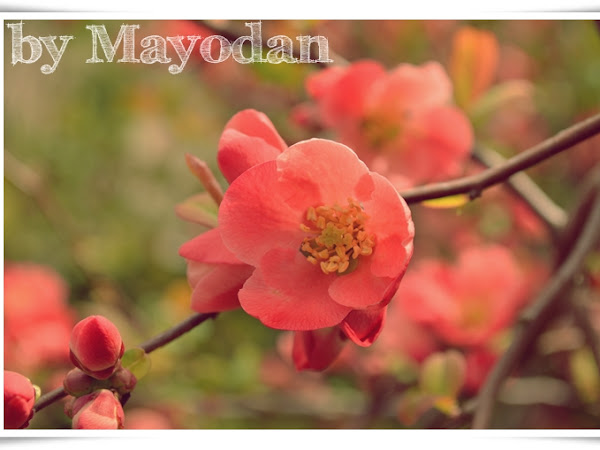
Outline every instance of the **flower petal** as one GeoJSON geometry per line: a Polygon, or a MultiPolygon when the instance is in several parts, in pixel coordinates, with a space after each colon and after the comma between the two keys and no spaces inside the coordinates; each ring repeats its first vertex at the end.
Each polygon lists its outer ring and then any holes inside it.
{"type": "Polygon", "coordinates": [[[257,318],[267,326],[278,329],[303,331],[334,326],[340,323],[352,308],[337,304],[329,297],[327,288],[332,279],[323,274],[320,269],[309,263],[299,251],[288,249],[275,249],[264,256],[259,269],[257,268],[239,293],[240,304],[247,313],[257,318]]]}
{"type": "Polygon", "coordinates": [[[383,327],[387,310],[387,306],[383,307],[375,307],[362,310],[356,310],[349,313],[342,323],[341,326],[346,336],[359,346],[368,347],[377,339],[383,327]]]}
{"type": "Polygon", "coordinates": [[[254,266],[258,266],[263,255],[272,248],[298,248],[304,237],[304,233],[299,228],[304,213],[288,206],[282,197],[278,183],[277,162],[271,161],[253,167],[241,175],[234,181],[226,192],[219,211],[219,227],[224,244],[242,261],[254,266]]]}
{"type": "Polygon", "coordinates": [[[297,370],[316,370],[320,371],[325,369],[335,360],[342,350],[345,343],[344,336],[338,327],[320,330],[302,331],[295,332],[293,341],[292,356],[295,366],[297,370]]]}
{"type": "Polygon", "coordinates": [[[243,264],[223,243],[220,230],[218,227],[203,233],[182,245],[179,250],[179,254],[183,257],[189,260],[198,262],[220,264],[243,264]]]}
{"type": "Polygon", "coordinates": [[[219,142],[219,146],[217,158],[219,167],[226,179],[231,183],[242,173],[248,169],[258,164],[275,159],[281,152],[281,150],[271,145],[266,141],[259,137],[250,136],[233,129],[229,129],[224,131],[219,142]]]}
{"type": "Polygon", "coordinates": [[[209,265],[201,263],[189,262],[188,267],[188,279],[194,282],[191,300],[191,308],[195,311],[201,313],[217,312],[235,309],[239,307],[238,293],[244,283],[251,275],[254,270],[254,267],[245,264],[237,265],[222,264],[216,265],[209,265]]]}
{"type": "Polygon", "coordinates": [[[277,131],[268,117],[263,113],[253,109],[246,109],[234,115],[225,126],[225,130],[233,129],[243,134],[253,137],[261,138],[269,145],[277,149],[281,152],[288,147],[277,131]]]}
{"type": "MultiPolygon", "coordinates": [[[[355,188],[362,176],[368,173],[368,168],[356,155],[351,149],[344,145],[333,141],[322,139],[310,139],[293,145],[277,159],[277,165],[280,175],[281,189],[285,191],[302,192],[307,188],[312,192],[318,191],[321,205],[346,205],[348,197],[354,194],[355,188]]],[[[303,205],[297,203],[294,206],[305,211],[308,206],[317,206],[312,198],[306,198],[303,205]]]]}

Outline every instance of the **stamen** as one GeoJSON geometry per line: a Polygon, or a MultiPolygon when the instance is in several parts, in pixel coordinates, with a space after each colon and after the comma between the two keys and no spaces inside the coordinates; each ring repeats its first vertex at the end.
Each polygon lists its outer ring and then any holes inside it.
{"type": "Polygon", "coordinates": [[[356,268],[358,257],[372,255],[375,244],[375,236],[364,229],[369,216],[364,213],[361,205],[356,200],[349,198],[347,207],[341,207],[340,205],[330,206],[309,207],[306,213],[306,223],[300,224],[300,229],[309,234],[300,245],[300,250],[311,264],[318,265],[325,274],[333,273],[342,274],[348,273],[356,268]]]}

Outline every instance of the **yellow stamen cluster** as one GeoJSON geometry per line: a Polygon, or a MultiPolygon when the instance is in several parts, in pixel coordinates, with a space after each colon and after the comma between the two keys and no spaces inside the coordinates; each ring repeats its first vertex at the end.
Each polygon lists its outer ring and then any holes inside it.
{"type": "Polygon", "coordinates": [[[369,217],[363,210],[360,204],[353,199],[349,198],[347,207],[341,207],[337,205],[332,207],[327,206],[311,207],[307,210],[306,219],[309,225],[302,223],[299,227],[310,236],[305,237],[301,245],[300,250],[306,257],[308,261],[315,265],[319,264],[322,271],[326,274],[334,273],[343,274],[355,267],[357,258],[361,255],[366,256],[372,254],[375,243],[375,236],[365,231],[365,224],[369,217]]]}

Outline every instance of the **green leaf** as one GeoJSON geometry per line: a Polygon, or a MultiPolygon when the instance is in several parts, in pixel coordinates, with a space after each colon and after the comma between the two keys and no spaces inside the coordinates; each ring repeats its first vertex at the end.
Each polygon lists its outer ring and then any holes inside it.
{"type": "Polygon", "coordinates": [[[217,218],[218,214],[218,206],[208,193],[204,192],[199,194],[192,196],[175,206],[175,212],[181,219],[206,226],[210,228],[215,228],[218,224],[217,218]]]}
{"type": "Polygon", "coordinates": [[[466,374],[466,363],[464,357],[459,351],[452,350],[442,353],[443,352],[434,353],[425,360],[423,364],[420,376],[419,385],[424,392],[437,396],[449,396],[454,397],[459,393],[464,383],[466,374]]]}
{"type": "Polygon", "coordinates": [[[131,348],[124,353],[121,362],[122,366],[130,371],[139,380],[145,376],[149,372],[151,365],[151,361],[149,356],[142,348],[131,348]]]}

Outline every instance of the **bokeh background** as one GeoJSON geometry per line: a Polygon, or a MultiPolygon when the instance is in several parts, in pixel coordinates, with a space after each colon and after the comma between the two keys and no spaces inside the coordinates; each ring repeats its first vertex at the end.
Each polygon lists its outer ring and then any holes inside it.
{"type": "MultiPolygon", "coordinates": [[[[191,315],[185,262],[178,254],[179,246],[205,229],[177,218],[173,207],[202,189],[185,164],[184,154],[190,153],[208,162],[225,189],[226,185],[216,166],[217,143],[227,119],[243,108],[254,108],[267,114],[288,144],[327,132],[302,123],[300,106],[309,99],[304,86],[306,76],[320,69],[314,64],[237,64],[234,60],[208,65],[195,53],[181,74],[171,76],[166,65],[120,64],[85,64],[91,53],[91,36],[85,25],[104,24],[113,39],[123,21],[24,21],[24,35],[75,35],[55,73],[43,76],[38,67],[49,61],[47,54],[35,64],[10,64],[10,30],[5,27],[4,95],[5,130],[4,233],[5,264],[34,263],[52,268],[68,286],[65,302],[74,321],[91,314],[103,314],[120,327],[126,346],[133,346],[191,315]]],[[[598,25],[591,21],[314,21],[263,21],[263,39],[278,34],[327,36],[331,50],[349,61],[375,59],[390,69],[401,63],[420,64],[433,59],[449,68],[453,35],[466,25],[493,32],[499,43],[499,58],[491,89],[503,85],[488,104],[468,111],[478,141],[509,157],[600,109],[600,43],[598,25]]],[[[231,311],[195,329],[191,333],[152,354],[152,370],[139,384],[126,406],[126,422],[149,428],[339,428],[359,426],[361,414],[369,407],[369,385],[350,370],[297,374],[281,351],[281,333],[265,327],[241,311],[231,311]]],[[[579,180],[599,159],[598,139],[557,157],[529,172],[552,199],[568,210],[576,201],[579,180]]],[[[555,420],[563,405],[525,405],[503,402],[494,427],[598,427],[598,411],[583,401],[555,420]]],[[[5,369],[21,370],[45,391],[58,386],[70,364],[59,357],[49,362],[35,355],[36,342],[5,359],[5,369]]],[[[219,29],[248,34],[243,22],[127,21],[141,24],[136,35],[220,34],[219,29]]],[[[490,207],[480,218],[480,232],[493,242],[510,230],[512,217],[503,209],[490,207]]],[[[35,416],[31,428],[70,428],[60,402],[35,416]]],[[[380,412],[369,426],[388,428],[404,427],[393,407],[380,412]]],[[[541,262],[552,249],[552,241],[528,239],[526,245],[541,262]]],[[[460,211],[464,216],[481,214],[476,204],[460,211]]],[[[31,309],[44,309],[44,305],[33,292],[31,309]]],[[[416,240],[417,252],[421,241],[427,248],[427,234],[416,240]]],[[[30,282],[43,292],[44,283],[30,282]]]]}

